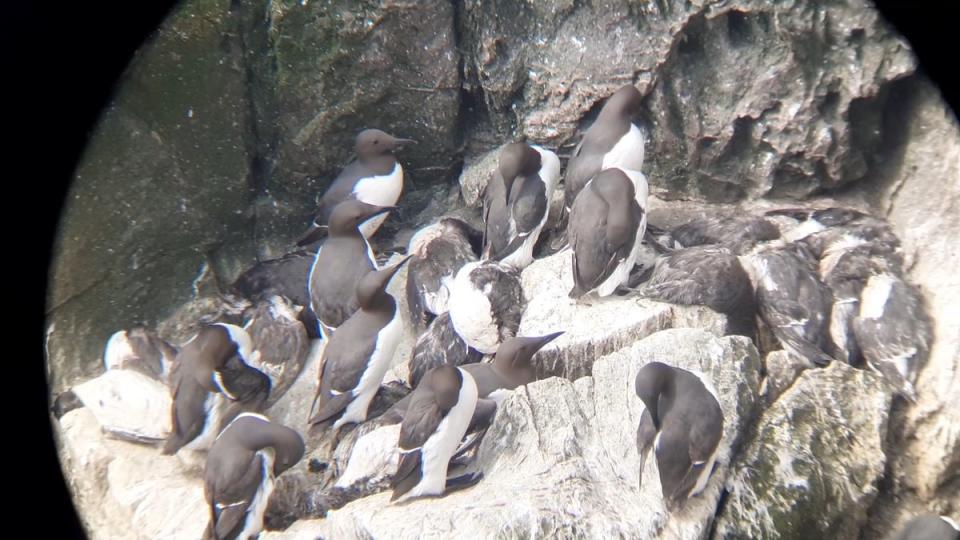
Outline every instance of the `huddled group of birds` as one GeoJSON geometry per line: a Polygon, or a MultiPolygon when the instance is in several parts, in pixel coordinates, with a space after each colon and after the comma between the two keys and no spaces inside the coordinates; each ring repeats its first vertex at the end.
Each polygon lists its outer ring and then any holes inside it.
{"type": "MultiPolygon", "coordinates": [[[[506,144],[483,192],[482,230],[448,215],[412,235],[403,258],[382,267],[369,242],[401,199],[404,172],[394,153],[410,141],[370,128],[356,137],[355,157],[323,194],[313,223],[297,244],[305,248],[321,242],[310,260],[301,254],[255,268],[238,280],[238,289],[258,305],[244,327],[224,321],[205,325],[178,350],[143,329],[120,332],[111,339],[105,354],[107,369],[137,369],[168,384],[172,394],[172,430],[161,452],[206,451],[205,492],[210,511],[209,538],[248,538],[260,532],[275,478],[303,458],[306,444],[298,432],[261,414],[291,382],[280,373],[286,363],[303,363],[306,334],[324,340],[315,396],[302,428],[312,433],[365,422],[407,330],[418,336],[408,366],[410,393],[383,413],[379,421],[399,423],[399,464],[391,482],[392,501],[444,494],[482,482],[482,472],[447,478],[450,460],[462,455],[469,435],[482,434],[509,392],[538,378],[532,357],[565,329],[541,336],[517,336],[524,305],[519,274],[541,254],[549,233],[571,254],[573,282],[568,284],[572,304],[628,294],[684,305],[704,305],[729,316],[728,332],[759,340],[771,333],[781,347],[811,367],[841,361],[876,370],[899,395],[915,400],[914,382],[931,344],[931,325],[918,290],[906,281],[898,240],[885,222],[849,208],[783,209],[756,216],[743,214],[693,219],[671,230],[647,224],[648,185],[643,173],[644,134],[634,122],[641,100],[641,93],[629,84],[611,96],[568,160],[563,179],[563,207],[554,230],[547,230],[550,202],[561,181],[561,161],[555,152],[524,141],[506,144]],[[387,287],[405,264],[408,317],[404,317],[387,287]]],[[[672,366],[669,357],[642,366],[634,382],[643,410],[636,436],[641,463],[654,451],[665,505],[673,512],[704,490],[715,467],[725,417],[714,384],[703,374],[672,366]]]]}

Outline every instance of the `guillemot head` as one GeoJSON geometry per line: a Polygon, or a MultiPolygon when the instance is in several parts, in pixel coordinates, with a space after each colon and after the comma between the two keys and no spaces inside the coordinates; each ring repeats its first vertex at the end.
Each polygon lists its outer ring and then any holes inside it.
{"type": "Polygon", "coordinates": [[[531,362],[532,357],[547,344],[565,333],[561,331],[547,335],[531,337],[517,337],[506,340],[498,347],[492,367],[503,375],[519,374],[524,380],[521,384],[531,383],[534,378],[531,362]]]}
{"type": "Polygon", "coordinates": [[[358,302],[361,308],[368,308],[372,306],[381,295],[385,294],[386,289],[391,279],[402,266],[410,260],[411,256],[408,255],[395,265],[376,271],[367,273],[359,282],[356,291],[358,302]]]}
{"type": "Polygon", "coordinates": [[[409,139],[396,138],[378,129],[368,129],[361,132],[357,137],[355,141],[355,151],[358,157],[362,159],[366,159],[391,154],[397,149],[405,144],[414,144],[416,141],[409,139]]]}
{"type": "Polygon", "coordinates": [[[329,231],[331,235],[342,235],[349,234],[356,231],[361,224],[374,217],[392,210],[396,207],[390,206],[378,206],[365,203],[355,199],[350,199],[339,204],[334,208],[329,221],[329,231]]]}

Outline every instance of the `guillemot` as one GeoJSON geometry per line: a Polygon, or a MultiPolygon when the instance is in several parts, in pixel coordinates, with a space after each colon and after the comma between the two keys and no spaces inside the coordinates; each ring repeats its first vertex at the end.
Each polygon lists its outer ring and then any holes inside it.
{"type": "Polygon", "coordinates": [[[475,251],[474,241],[482,242],[482,233],[476,231],[465,222],[456,218],[444,217],[437,222],[418,231],[409,241],[407,253],[413,257],[408,264],[406,290],[408,304],[415,329],[420,332],[432,318],[448,311],[448,303],[453,280],[458,270],[468,263],[478,260],[479,249],[475,251]]]}
{"type": "MultiPolygon", "coordinates": [[[[402,192],[404,175],[402,167],[394,155],[394,151],[403,144],[413,143],[413,140],[396,138],[380,130],[368,129],[361,132],[357,137],[355,143],[356,160],[350,163],[333,182],[319,201],[315,219],[306,233],[298,240],[297,245],[304,246],[312,243],[321,238],[337,205],[348,200],[358,200],[373,206],[388,207],[395,206],[402,192]]],[[[379,228],[387,216],[381,214],[360,226],[361,235],[369,239],[379,228]]]]}
{"type": "Polygon", "coordinates": [[[645,206],[647,197],[645,180],[640,182],[641,190],[637,191],[637,184],[631,178],[632,171],[610,168],[598,173],[577,196],[570,211],[567,232],[573,254],[572,258],[574,285],[569,294],[571,298],[579,298],[594,291],[601,297],[610,295],[619,287],[626,284],[642,247],[646,220],[645,206]]]}
{"type": "Polygon", "coordinates": [[[172,429],[162,449],[163,455],[173,455],[182,448],[201,451],[208,450],[221,429],[240,412],[261,410],[269,395],[270,381],[267,376],[247,363],[257,361],[258,354],[253,349],[252,341],[242,328],[223,323],[202,327],[191,340],[181,347],[170,378],[173,403],[171,407],[172,429]]]}
{"type": "Polygon", "coordinates": [[[391,267],[366,274],[357,286],[358,310],[337,329],[324,349],[321,364],[320,380],[311,410],[315,411],[308,420],[309,424],[322,427],[330,424],[334,430],[348,423],[359,423],[366,420],[369,407],[390,365],[403,332],[403,323],[394,298],[385,291],[390,280],[409,258],[409,256],[391,267]]]}
{"type": "MultiPolygon", "coordinates": [[[[713,470],[723,433],[724,417],[716,392],[708,378],[701,374],[670,366],[661,362],[651,362],[640,368],[635,383],[635,390],[649,412],[649,423],[645,424],[642,417],[638,432],[638,450],[643,460],[652,445],[656,458],[664,501],[670,511],[680,510],[688,499],[703,491],[713,470]]],[[[641,460],[640,469],[645,464],[641,460]]]]}
{"type": "Polygon", "coordinates": [[[640,172],[644,159],[644,138],[642,132],[632,121],[642,99],[640,92],[631,84],[619,89],[605,102],[597,119],[586,131],[581,141],[575,149],[567,165],[564,182],[565,207],[570,211],[577,196],[590,180],[603,170],[612,167],[640,172]]]}
{"type": "Polygon", "coordinates": [[[458,272],[454,280],[448,304],[451,321],[456,331],[469,346],[484,354],[493,354],[504,340],[516,335],[524,306],[522,286],[517,271],[493,261],[479,261],[464,265],[458,272]]]}
{"type": "Polygon", "coordinates": [[[446,492],[471,486],[481,480],[482,474],[471,474],[451,479],[446,478],[450,460],[456,451],[468,427],[477,403],[477,387],[471,375],[462,368],[449,365],[441,365],[428,372],[421,383],[414,392],[402,423],[398,445],[401,454],[396,474],[391,482],[392,493],[390,502],[399,502],[416,497],[441,495],[446,492]]]}
{"type": "Polygon", "coordinates": [[[506,145],[501,151],[499,163],[484,191],[483,219],[485,228],[483,258],[496,260],[511,268],[522,269],[533,262],[533,250],[548,216],[550,199],[560,177],[560,162],[556,154],[539,146],[519,142],[506,145]]]}
{"type": "Polygon", "coordinates": [[[366,273],[377,270],[377,263],[368,241],[357,228],[371,218],[389,211],[391,207],[374,206],[357,200],[347,200],[336,207],[332,212],[329,223],[329,237],[317,252],[308,280],[308,290],[311,308],[318,320],[320,335],[325,338],[357,310],[356,286],[366,273]]]}
{"type": "Polygon", "coordinates": [[[246,540],[255,536],[263,530],[264,517],[274,486],[275,478],[299,462],[305,451],[304,441],[296,431],[272,422],[260,414],[244,413],[237,416],[220,434],[212,445],[207,457],[204,474],[204,495],[211,515],[204,536],[205,540],[246,540]]]}

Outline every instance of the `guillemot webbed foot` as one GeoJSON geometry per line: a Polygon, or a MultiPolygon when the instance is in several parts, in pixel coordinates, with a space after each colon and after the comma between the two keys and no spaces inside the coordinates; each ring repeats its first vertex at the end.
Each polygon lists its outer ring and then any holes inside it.
{"type": "Polygon", "coordinates": [[[483,479],[483,472],[478,472],[476,473],[471,473],[447,479],[443,495],[444,496],[454,492],[469,488],[477,484],[483,479]]]}

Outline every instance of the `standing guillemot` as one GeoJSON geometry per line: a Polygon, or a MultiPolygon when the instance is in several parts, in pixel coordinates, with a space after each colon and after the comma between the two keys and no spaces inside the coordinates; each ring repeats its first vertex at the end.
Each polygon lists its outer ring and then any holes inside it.
{"type": "Polygon", "coordinates": [[[409,364],[408,384],[415,389],[423,376],[431,369],[439,365],[448,364],[456,366],[480,362],[483,355],[478,351],[469,346],[456,331],[452,323],[449,313],[445,312],[435,318],[417,339],[409,364]]]}
{"type": "Polygon", "coordinates": [[[220,323],[204,327],[180,349],[170,378],[173,403],[171,407],[172,430],[162,449],[163,455],[172,455],[184,447],[190,450],[207,450],[224,425],[243,410],[259,410],[267,400],[270,389],[270,380],[266,375],[248,365],[247,361],[256,362],[258,356],[247,333],[242,328],[229,324],[220,323]]]}
{"type": "Polygon", "coordinates": [[[467,264],[459,270],[454,280],[448,304],[451,321],[456,331],[469,346],[484,354],[493,354],[504,340],[516,336],[524,306],[523,292],[518,272],[493,261],[480,261],[467,264]]]}
{"type": "Polygon", "coordinates": [[[703,305],[728,316],[727,333],[754,338],[756,334],[756,306],[753,289],[749,277],[737,257],[724,247],[707,245],[678,250],[658,259],[650,278],[639,291],[642,296],[659,301],[682,305],[703,305]]]}
{"type": "MultiPolygon", "coordinates": [[[[314,222],[297,243],[298,246],[304,246],[312,243],[322,237],[336,207],[341,203],[348,200],[358,200],[373,206],[386,207],[395,206],[402,192],[403,184],[403,170],[393,153],[400,145],[415,142],[409,139],[399,139],[377,129],[369,129],[361,132],[357,137],[355,143],[356,160],[349,164],[334,181],[321,198],[314,222]]],[[[365,238],[370,238],[379,228],[387,216],[377,216],[361,226],[360,230],[365,238]]]]}
{"type": "Polygon", "coordinates": [[[391,502],[426,496],[435,496],[474,485],[480,480],[482,475],[476,473],[447,480],[447,472],[450,461],[465,434],[477,403],[477,387],[471,375],[463,369],[448,365],[441,365],[428,372],[413,394],[402,423],[398,444],[401,454],[396,474],[391,482],[392,491],[391,502]]]}
{"type": "Polygon", "coordinates": [[[307,421],[312,425],[322,427],[332,424],[334,430],[348,423],[359,423],[366,420],[369,407],[387,371],[403,333],[403,322],[393,297],[385,291],[389,281],[404,263],[409,260],[409,256],[394,266],[366,274],[357,286],[358,310],[338,328],[324,349],[318,388],[310,411],[316,410],[307,421]]]}
{"type": "Polygon", "coordinates": [[[916,516],[906,523],[895,535],[891,537],[891,540],[960,540],[960,526],[951,518],[928,513],[916,516]]]}
{"type": "Polygon", "coordinates": [[[896,276],[889,274],[881,274],[870,277],[862,292],[859,312],[852,322],[853,333],[868,366],[883,376],[897,393],[912,401],[917,400],[914,386],[919,368],[926,362],[933,336],[932,324],[923,307],[923,299],[917,289],[896,276]]]}
{"type": "Polygon", "coordinates": [[[632,121],[642,99],[640,92],[632,85],[627,85],[618,90],[605,102],[597,119],[586,131],[581,141],[575,149],[567,165],[564,182],[565,207],[568,211],[572,209],[575,199],[588,182],[602,170],[613,167],[640,172],[644,158],[644,138],[642,132],[632,121]]]}
{"type": "Polygon", "coordinates": [[[432,318],[448,311],[448,303],[453,280],[458,270],[468,263],[477,261],[479,251],[475,251],[474,240],[478,237],[482,243],[482,234],[475,230],[462,220],[445,216],[436,223],[422,229],[411,238],[408,245],[408,253],[413,257],[408,265],[406,291],[411,317],[416,330],[420,331],[432,318]]]}
{"type": "Polygon", "coordinates": [[[555,153],[537,146],[520,143],[510,143],[501,150],[498,169],[494,172],[484,191],[483,219],[484,223],[484,237],[483,258],[496,260],[511,268],[522,269],[533,262],[533,250],[548,216],[550,199],[560,176],[560,162],[555,153]]]}
{"type": "Polygon", "coordinates": [[[298,378],[306,362],[310,347],[310,342],[306,329],[300,320],[300,313],[304,308],[294,305],[284,297],[275,295],[256,304],[251,317],[244,327],[258,351],[258,361],[250,362],[251,366],[263,372],[271,379],[271,389],[269,397],[264,407],[269,408],[281,398],[298,378]]]}
{"type": "Polygon", "coordinates": [[[263,530],[264,517],[274,485],[275,478],[299,462],[305,451],[304,442],[297,432],[287,427],[271,422],[265,417],[258,414],[244,413],[237,416],[216,439],[207,456],[204,475],[204,495],[210,511],[210,519],[204,535],[204,540],[245,540],[255,537],[263,530]]]}
{"type": "MultiPolygon", "coordinates": [[[[709,379],[703,375],[667,365],[660,362],[651,362],[641,367],[635,382],[636,395],[644,402],[653,431],[641,420],[638,436],[639,452],[643,460],[650,447],[650,436],[655,433],[652,444],[656,457],[664,502],[671,511],[681,509],[686,500],[703,491],[713,470],[723,432],[724,419],[716,391],[709,379]]],[[[641,470],[645,464],[641,461],[641,470]]]]}
{"type": "Polygon", "coordinates": [[[771,330],[784,349],[813,366],[825,366],[834,359],[827,353],[835,348],[829,336],[830,314],[833,302],[832,294],[817,276],[806,257],[799,253],[800,246],[792,244],[778,249],[768,249],[740,259],[751,277],[756,294],[757,309],[762,320],[771,330]]]}
{"type": "Polygon", "coordinates": [[[638,173],[610,167],[596,175],[578,195],[570,212],[568,226],[568,236],[573,253],[572,259],[574,286],[568,295],[572,298],[578,298],[595,290],[600,297],[608,296],[627,281],[640,252],[645,231],[646,217],[645,209],[647,194],[645,181],[639,183],[640,191],[631,176],[638,173]]]}
{"type": "Polygon", "coordinates": [[[128,330],[119,331],[113,334],[108,341],[104,353],[104,365],[106,370],[123,369],[134,370],[167,384],[177,354],[177,349],[161,338],[155,331],[141,327],[128,330]]]}
{"type": "Polygon", "coordinates": [[[356,288],[363,276],[377,269],[377,263],[367,239],[359,231],[358,226],[373,217],[389,211],[390,207],[375,206],[356,200],[347,200],[334,209],[329,221],[329,237],[318,250],[308,280],[308,291],[312,310],[317,317],[320,334],[324,339],[357,310],[356,288]]]}

